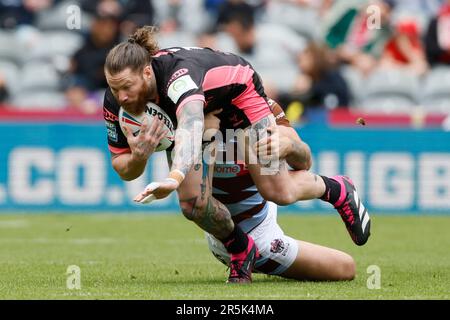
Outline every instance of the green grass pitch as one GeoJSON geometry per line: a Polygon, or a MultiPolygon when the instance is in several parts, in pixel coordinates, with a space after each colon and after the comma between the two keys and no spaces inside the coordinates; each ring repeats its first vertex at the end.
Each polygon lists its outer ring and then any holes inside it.
{"type": "Polygon", "coordinates": [[[145,214],[47,214],[13,215],[1,214],[0,219],[0,299],[222,299],[450,299],[450,216],[398,216],[372,215],[373,226],[371,239],[364,247],[357,247],[351,241],[339,217],[332,215],[297,215],[279,214],[279,222],[287,234],[300,239],[343,250],[353,256],[357,264],[357,277],[351,282],[301,282],[263,275],[254,275],[254,284],[247,286],[226,285],[227,269],[210,254],[202,231],[191,222],[176,214],[163,215],[145,214]],[[81,271],[81,290],[71,290],[66,287],[67,269],[71,265],[79,266],[81,271]],[[370,275],[366,269],[371,265],[377,265],[381,271],[381,289],[368,289],[367,282],[370,275]]]}

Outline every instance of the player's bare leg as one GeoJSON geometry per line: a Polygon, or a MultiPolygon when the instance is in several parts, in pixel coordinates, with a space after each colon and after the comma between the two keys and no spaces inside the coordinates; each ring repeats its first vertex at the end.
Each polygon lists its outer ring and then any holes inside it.
{"type": "Polygon", "coordinates": [[[249,131],[249,143],[241,144],[242,152],[245,156],[245,160],[248,166],[249,171],[261,195],[267,200],[274,202],[279,205],[288,205],[298,201],[314,199],[321,199],[330,203],[337,209],[346,226],[348,231],[354,242],[358,245],[362,245],[366,243],[370,234],[370,219],[366,209],[361,202],[352,181],[348,178],[343,176],[329,177],[320,176],[305,170],[294,171],[288,169],[286,161],[282,159],[275,159],[269,162],[261,162],[261,158],[251,147],[255,142],[263,138],[267,135],[267,129],[272,126],[276,126],[273,114],[263,118],[252,126],[249,131]]]}
{"type": "Polygon", "coordinates": [[[180,204],[184,216],[195,223],[206,232],[210,233],[220,240],[231,255],[230,274],[228,281],[230,283],[250,283],[253,266],[259,254],[255,244],[252,238],[243,232],[239,226],[233,222],[231,215],[227,207],[212,196],[212,182],[216,147],[208,148],[209,153],[206,158],[202,156],[202,163],[196,164],[186,177],[186,178],[177,190],[180,204]]]}
{"type": "Polygon", "coordinates": [[[352,257],[346,253],[338,250],[303,241],[297,240],[298,244],[298,253],[294,263],[280,276],[301,280],[331,281],[352,280],[355,276],[355,263],[352,257]]]}
{"type": "MultiPolygon", "coordinates": [[[[352,257],[342,251],[303,241],[297,240],[285,234],[277,222],[277,208],[275,204],[269,202],[266,216],[263,221],[250,231],[260,249],[261,255],[255,265],[257,272],[291,278],[298,280],[331,281],[353,280],[355,274],[355,263],[352,257]]],[[[209,248],[216,258],[227,266],[229,262],[229,255],[217,239],[208,234],[206,236],[209,248]]]]}
{"type": "Polygon", "coordinates": [[[249,170],[253,180],[257,186],[258,190],[265,199],[274,202],[279,205],[288,205],[298,201],[313,199],[321,197],[325,191],[325,184],[318,176],[306,170],[300,171],[289,171],[285,159],[264,162],[251,146],[267,135],[267,130],[270,126],[275,125],[275,118],[271,115],[262,119],[252,126],[245,134],[245,143],[241,137],[237,138],[243,141],[238,143],[241,153],[239,157],[245,156],[245,161],[249,170]]]}

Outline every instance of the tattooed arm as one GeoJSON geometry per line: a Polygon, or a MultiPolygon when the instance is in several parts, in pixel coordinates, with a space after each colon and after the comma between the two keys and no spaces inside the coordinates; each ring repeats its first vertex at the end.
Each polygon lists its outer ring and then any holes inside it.
{"type": "Polygon", "coordinates": [[[172,171],[180,171],[183,175],[183,177],[188,173],[194,164],[199,162],[201,154],[203,129],[204,125],[203,105],[203,101],[191,101],[186,104],[177,116],[178,125],[175,136],[175,142],[173,162],[171,169],[172,171]]]}
{"type": "Polygon", "coordinates": [[[144,203],[148,203],[154,200],[164,198],[177,189],[183,181],[186,175],[191,169],[193,165],[201,160],[201,153],[204,115],[203,114],[203,101],[193,101],[187,103],[177,115],[178,126],[175,135],[175,146],[173,152],[171,170],[167,179],[159,182],[153,182],[148,185],[145,190],[136,196],[134,201],[144,203]]]}

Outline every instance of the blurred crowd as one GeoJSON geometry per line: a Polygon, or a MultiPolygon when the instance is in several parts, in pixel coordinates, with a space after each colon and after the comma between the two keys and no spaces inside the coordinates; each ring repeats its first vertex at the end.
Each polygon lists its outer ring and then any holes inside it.
{"type": "Polygon", "coordinates": [[[107,85],[103,73],[103,63],[108,52],[118,41],[126,39],[138,26],[155,25],[159,30],[158,37],[161,48],[176,46],[197,46],[237,53],[250,61],[262,78],[268,95],[282,104],[291,121],[321,121],[328,111],[337,108],[353,108],[369,112],[393,114],[414,112],[419,109],[426,113],[450,113],[450,0],[167,0],[63,0],[0,0],[0,104],[19,109],[54,109],[75,108],[87,114],[101,111],[103,94],[107,85]]]}

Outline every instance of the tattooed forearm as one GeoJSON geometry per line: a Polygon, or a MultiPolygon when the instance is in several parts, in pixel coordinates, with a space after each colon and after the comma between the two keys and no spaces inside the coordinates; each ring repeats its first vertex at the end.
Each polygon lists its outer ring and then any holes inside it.
{"type": "Polygon", "coordinates": [[[178,124],[175,136],[175,143],[172,170],[178,169],[186,175],[190,170],[194,164],[199,163],[201,155],[202,138],[203,130],[203,123],[204,119],[203,112],[203,102],[199,101],[191,101],[186,104],[177,116],[178,124]]]}
{"type": "Polygon", "coordinates": [[[261,139],[267,136],[267,130],[270,126],[271,123],[269,117],[265,117],[261,119],[257,122],[258,123],[253,124],[250,130],[250,141],[253,142],[259,141],[261,139]]]}
{"type": "Polygon", "coordinates": [[[204,161],[203,163],[202,182],[200,188],[201,186],[201,200],[203,201],[205,198],[206,193],[207,189],[207,185],[209,181],[209,167],[204,161]]]}
{"type": "Polygon", "coordinates": [[[257,131],[265,130],[269,127],[271,123],[269,117],[265,117],[261,119],[258,122],[253,125],[253,128],[257,131]]]}

